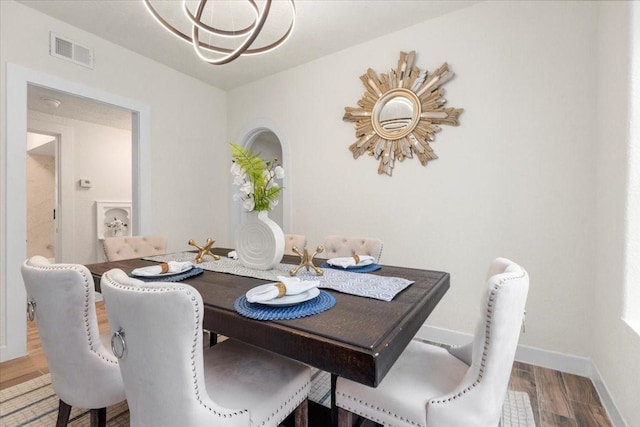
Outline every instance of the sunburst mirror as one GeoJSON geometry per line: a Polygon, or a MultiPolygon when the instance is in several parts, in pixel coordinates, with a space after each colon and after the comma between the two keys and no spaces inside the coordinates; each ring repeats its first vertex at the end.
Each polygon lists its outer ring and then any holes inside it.
{"type": "Polygon", "coordinates": [[[443,85],[454,76],[446,63],[432,73],[426,71],[420,72],[419,68],[413,66],[415,58],[415,51],[407,53],[401,51],[397,68],[379,76],[371,68],[360,78],[367,90],[358,102],[359,107],[345,107],[344,121],[355,122],[355,130],[358,140],[349,147],[355,159],[366,152],[379,160],[378,173],[392,175],[395,161],[416,155],[423,166],[437,157],[430,145],[435,139],[435,134],[441,130],[440,125],[457,125],[459,115],[464,109],[442,108],[445,103],[443,85]]]}

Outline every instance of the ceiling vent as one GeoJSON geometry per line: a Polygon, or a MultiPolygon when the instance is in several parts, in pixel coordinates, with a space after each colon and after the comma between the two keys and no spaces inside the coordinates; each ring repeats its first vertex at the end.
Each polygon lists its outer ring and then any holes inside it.
{"type": "Polygon", "coordinates": [[[93,57],[93,51],[85,46],[71,40],[63,38],[60,36],[50,32],[50,55],[59,58],[67,60],[92,69],[94,68],[93,57]]]}

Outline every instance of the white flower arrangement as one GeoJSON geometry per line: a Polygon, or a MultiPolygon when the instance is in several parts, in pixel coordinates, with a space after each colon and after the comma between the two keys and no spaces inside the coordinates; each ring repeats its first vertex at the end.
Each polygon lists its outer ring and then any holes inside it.
{"type": "Polygon", "coordinates": [[[238,193],[233,194],[233,200],[242,202],[243,208],[247,211],[264,211],[273,209],[278,203],[278,199],[282,189],[276,181],[276,179],[282,180],[285,175],[285,171],[278,163],[278,158],[271,161],[265,161],[256,154],[245,148],[231,143],[233,162],[231,172],[234,177],[234,184],[238,186],[238,193]]]}
{"type": "Polygon", "coordinates": [[[106,224],[107,228],[113,233],[124,230],[127,226],[128,225],[121,220],[115,217],[114,218],[114,219],[106,224]]]}

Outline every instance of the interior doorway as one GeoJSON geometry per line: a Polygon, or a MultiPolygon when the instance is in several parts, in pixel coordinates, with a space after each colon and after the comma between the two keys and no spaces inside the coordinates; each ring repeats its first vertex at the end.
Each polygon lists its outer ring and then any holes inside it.
{"type": "MultiPolygon", "coordinates": [[[[27,242],[27,256],[41,255],[59,262],[85,264],[103,261],[104,257],[101,238],[104,224],[99,224],[96,208],[99,203],[110,202],[120,202],[132,205],[134,164],[132,158],[133,144],[133,110],[47,87],[29,84],[27,96],[27,196],[27,242]],[[43,165],[55,166],[52,191],[45,194],[44,180],[48,177],[43,165]],[[49,141],[43,136],[42,144],[34,148],[29,141],[29,136],[36,138],[34,134],[57,135],[56,141],[49,141]],[[51,229],[58,237],[51,243],[51,229]],[[53,207],[47,202],[52,197],[53,207]]],[[[129,220],[129,230],[136,226],[129,220]]]]}
{"type": "Polygon", "coordinates": [[[27,132],[27,162],[26,166],[27,176],[27,257],[38,255],[44,256],[52,262],[56,261],[57,228],[56,224],[58,207],[57,177],[58,173],[57,149],[59,137],[55,135],[50,135],[45,133],[27,132]]]}
{"type": "MultiPolygon", "coordinates": [[[[28,129],[27,122],[27,92],[30,85],[54,89],[64,93],[127,109],[132,117],[132,189],[132,205],[135,211],[133,222],[133,232],[137,234],[149,234],[151,226],[151,192],[147,191],[151,186],[151,129],[150,108],[148,104],[104,91],[100,89],[64,79],[15,64],[6,63],[6,133],[5,160],[3,164],[3,179],[6,184],[2,197],[4,220],[0,225],[0,235],[2,239],[0,263],[0,294],[5,296],[0,299],[0,362],[26,355],[26,318],[25,314],[26,294],[21,278],[20,268],[26,257],[26,238],[27,234],[26,215],[26,138],[28,129]]],[[[61,169],[59,175],[63,176],[66,171],[61,169]]],[[[64,129],[64,123],[57,127],[64,129]]]]}

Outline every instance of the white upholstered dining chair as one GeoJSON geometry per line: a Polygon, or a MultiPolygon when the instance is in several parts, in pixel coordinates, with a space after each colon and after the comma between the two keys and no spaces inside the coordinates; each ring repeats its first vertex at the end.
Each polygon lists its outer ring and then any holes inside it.
{"type": "Polygon", "coordinates": [[[469,345],[448,350],[444,348],[414,340],[408,346],[376,389],[342,378],[337,378],[336,391],[336,404],[339,408],[339,427],[347,427],[353,413],[387,426],[417,427],[489,427],[498,426],[518,341],[530,281],[525,270],[515,263],[504,258],[497,258],[492,263],[489,270],[483,311],[473,340],[469,345]]]}
{"type": "Polygon", "coordinates": [[[128,236],[106,237],[103,242],[103,247],[107,261],[116,261],[126,259],[139,258],[145,256],[162,255],[166,253],[167,245],[167,240],[166,236],[160,235],[152,235],[148,236],[128,236]]]}
{"type": "Polygon", "coordinates": [[[296,427],[307,427],[308,397],[310,389],[310,367],[264,350],[230,339],[203,350],[201,343],[204,308],[201,296],[196,289],[187,284],[147,283],[128,277],[122,270],[114,269],[103,274],[101,284],[112,332],[112,347],[119,360],[129,406],[131,426],[162,426],[277,427],[290,413],[295,412],[296,427]]]}
{"type": "Polygon", "coordinates": [[[328,259],[339,257],[349,257],[354,254],[361,255],[367,255],[375,257],[375,262],[378,263],[382,253],[383,243],[380,239],[374,238],[358,238],[335,235],[330,235],[325,238],[324,245],[324,256],[328,259]]]}
{"type": "Polygon", "coordinates": [[[296,247],[299,251],[303,252],[306,245],[307,240],[305,235],[295,234],[285,234],[285,244],[284,255],[297,255],[291,248],[296,247]]]}
{"type": "Polygon", "coordinates": [[[60,399],[57,423],[58,427],[67,425],[72,407],[90,409],[91,426],[106,426],[106,407],[124,401],[125,397],[124,385],[119,371],[118,362],[104,341],[108,342],[108,334],[102,341],[99,332],[95,306],[94,283],[92,276],[85,266],[72,264],[51,264],[45,257],[35,256],[23,262],[22,274],[29,301],[30,313],[36,322],[50,373],[53,389],[60,399]]]}

